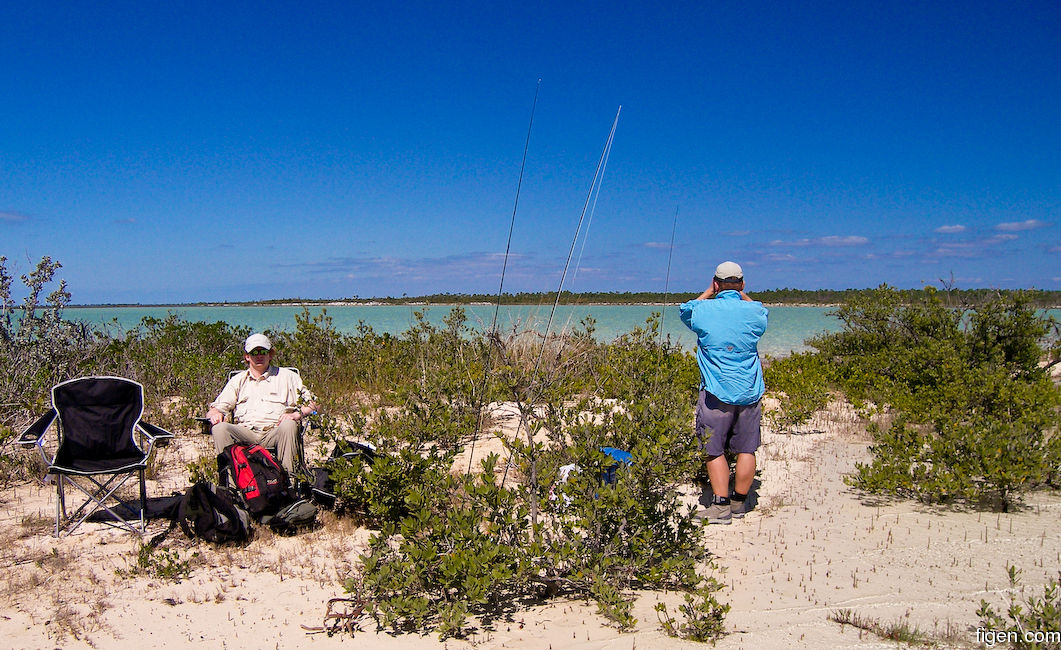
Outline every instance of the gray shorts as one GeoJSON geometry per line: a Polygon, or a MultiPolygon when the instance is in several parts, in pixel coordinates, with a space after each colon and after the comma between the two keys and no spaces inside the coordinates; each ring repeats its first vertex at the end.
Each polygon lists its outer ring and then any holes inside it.
{"type": "Polygon", "coordinates": [[[711,393],[701,389],[698,399],[696,413],[696,434],[700,443],[700,447],[709,457],[722,456],[726,449],[734,453],[755,453],[760,444],[761,400],[749,405],[732,405],[721,402],[711,393]]]}

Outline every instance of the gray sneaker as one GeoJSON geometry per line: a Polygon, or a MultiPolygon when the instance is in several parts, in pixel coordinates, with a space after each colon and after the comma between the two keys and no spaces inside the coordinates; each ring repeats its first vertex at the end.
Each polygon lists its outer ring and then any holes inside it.
{"type": "Polygon", "coordinates": [[[730,504],[730,509],[732,517],[737,518],[743,518],[748,510],[746,500],[738,501],[731,499],[730,504]]]}
{"type": "Polygon", "coordinates": [[[709,524],[719,524],[728,525],[732,523],[731,507],[730,504],[723,505],[715,504],[711,504],[710,506],[697,512],[696,517],[702,521],[706,519],[709,524]]]}

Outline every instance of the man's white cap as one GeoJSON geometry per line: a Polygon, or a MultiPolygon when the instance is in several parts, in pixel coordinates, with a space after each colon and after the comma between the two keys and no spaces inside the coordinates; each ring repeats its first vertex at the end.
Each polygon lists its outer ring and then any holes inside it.
{"type": "Polygon", "coordinates": [[[248,353],[257,348],[264,348],[268,350],[272,350],[272,344],[269,338],[263,334],[257,333],[258,334],[253,334],[246,339],[245,346],[245,351],[248,353]]]}
{"type": "Polygon", "coordinates": [[[728,279],[743,280],[743,273],[742,269],[736,262],[726,261],[717,266],[715,272],[714,277],[720,280],[726,280],[728,279]]]}

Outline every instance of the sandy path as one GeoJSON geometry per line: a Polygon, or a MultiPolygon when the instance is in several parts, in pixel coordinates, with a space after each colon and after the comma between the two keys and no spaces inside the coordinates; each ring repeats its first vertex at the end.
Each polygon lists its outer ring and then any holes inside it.
{"type": "MultiPolygon", "coordinates": [[[[836,412],[819,417],[813,427],[822,432],[805,435],[767,435],[760,456],[761,481],[756,507],[745,519],[705,528],[705,543],[725,569],[721,599],[733,605],[725,623],[730,634],[718,643],[718,648],[895,647],[894,643],[827,620],[830,613],[845,607],[886,624],[905,620],[927,632],[966,642],[975,641],[976,610],[982,598],[1002,606],[1007,562],[1022,568],[1024,584],[1036,594],[1061,565],[1061,496],[1031,495],[1028,508],[1014,514],[938,511],[905,501],[866,505],[840,479],[866,456],[866,444],[847,415],[836,412]]],[[[57,541],[46,532],[54,497],[52,489],[31,485],[9,489],[0,496],[0,545],[5,573],[0,579],[0,635],[11,648],[130,647],[339,647],[558,648],[706,647],[664,637],[651,607],[662,598],[677,612],[678,594],[642,594],[635,605],[638,631],[623,634],[604,626],[594,607],[581,601],[559,600],[522,612],[468,639],[438,643],[435,636],[394,636],[362,630],[352,638],[306,633],[301,626],[321,625],[327,599],[343,595],[339,580],[352,570],[368,534],[335,521],[325,529],[286,539],[265,535],[245,549],[194,548],[177,532],[171,540],[184,559],[197,549],[203,554],[189,578],[177,583],[136,575],[118,575],[134,564],[136,540],[129,535],[95,528],[57,541]]],[[[149,488],[153,495],[165,494],[183,480],[183,472],[149,488]]],[[[196,457],[201,439],[175,455],[177,462],[196,457]]]]}
{"type": "Polygon", "coordinates": [[[843,484],[840,476],[866,457],[865,444],[847,442],[833,433],[776,439],[765,448],[761,508],[769,512],[728,527],[708,527],[709,546],[719,555],[719,563],[728,567],[729,601],[734,606],[727,622],[733,631],[718,647],[790,647],[796,645],[839,647],[873,645],[895,647],[872,636],[861,641],[850,627],[843,631],[826,617],[837,609],[848,609],[886,624],[906,621],[928,633],[961,641],[975,641],[976,612],[982,598],[1002,609],[1007,563],[1023,569],[1023,583],[1041,596],[1043,584],[1061,568],[1061,498],[1046,494],[1030,495],[1028,509],[1014,514],[939,511],[906,501],[867,504],[843,484]]]}

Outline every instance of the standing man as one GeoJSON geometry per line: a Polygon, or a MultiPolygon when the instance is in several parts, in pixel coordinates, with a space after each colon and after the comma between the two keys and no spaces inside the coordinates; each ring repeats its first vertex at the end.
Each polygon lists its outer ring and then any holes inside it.
{"type": "Polygon", "coordinates": [[[248,366],[247,370],[236,374],[229,380],[207,413],[216,450],[219,454],[228,446],[235,443],[256,444],[276,449],[279,462],[291,475],[294,471],[298,460],[299,421],[304,417],[313,414],[317,408],[315,397],[303,384],[299,374],[287,368],[279,368],[270,364],[275,356],[271,341],[263,334],[254,334],[246,339],[244,359],[248,366]],[[233,417],[231,423],[224,420],[230,413],[233,417]]]}
{"type": "Polygon", "coordinates": [[[760,303],[752,300],[744,292],[743,271],[738,264],[728,261],[718,265],[710,288],[697,298],[679,306],[681,319],[698,337],[696,356],[701,375],[701,382],[696,413],[696,431],[701,447],[707,454],[707,469],[714,497],[705,514],[709,523],[730,524],[732,517],[744,517],[745,501],[752,484],[756,467],[755,453],[760,444],[761,398],[766,388],[756,345],[767,328],[767,309],[760,303]],[[737,455],[733,495],[729,495],[729,466],[725,454],[726,448],[737,455]]]}

